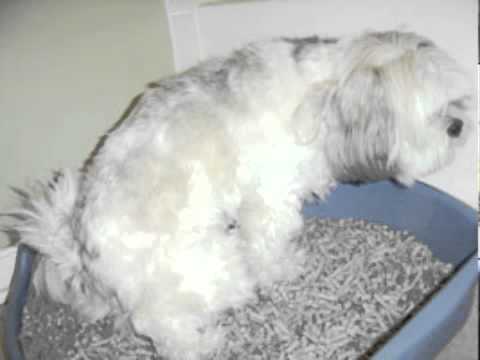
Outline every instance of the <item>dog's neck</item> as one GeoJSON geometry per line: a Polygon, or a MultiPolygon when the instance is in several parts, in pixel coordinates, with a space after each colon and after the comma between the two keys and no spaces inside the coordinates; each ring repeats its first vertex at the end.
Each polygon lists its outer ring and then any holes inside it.
{"type": "Polygon", "coordinates": [[[343,183],[362,183],[390,179],[395,178],[399,172],[398,164],[389,162],[389,155],[388,148],[383,148],[377,144],[367,146],[363,143],[354,141],[350,138],[345,139],[342,135],[342,137],[332,137],[331,141],[327,141],[324,148],[325,158],[328,167],[332,177],[336,182],[343,183]]]}

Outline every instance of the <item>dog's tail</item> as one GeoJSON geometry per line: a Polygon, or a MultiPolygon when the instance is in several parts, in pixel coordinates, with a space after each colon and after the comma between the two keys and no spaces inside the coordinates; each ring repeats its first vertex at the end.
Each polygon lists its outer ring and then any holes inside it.
{"type": "Polygon", "coordinates": [[[12,189],[19,195],[21,202],[20,207],[6,214],[2,214],[15,218],[15,223],[6,227],[6,232],[18,236],[18,241],[36,250],[40,255],[38,264],[33,277],[33,281],[36,291],[45,292],[55,301],[70,304],[82,314],[92,318],[98,318],[105,313],[105,305],[97,292],[82,265],[80,244],[75,238],[72,230],[73,212],[77,199],[80,175],[79,173],[66,170],[55,174],[53,180],[45,184],[38,182],[33,186],[30,192],[17,189],[12,189]]]}

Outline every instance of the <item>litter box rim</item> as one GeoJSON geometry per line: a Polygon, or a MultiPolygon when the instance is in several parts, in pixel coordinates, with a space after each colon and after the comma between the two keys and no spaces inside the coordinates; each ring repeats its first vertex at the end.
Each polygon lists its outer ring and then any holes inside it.
{"type": "MultiPolygon", "coordinates": [[[[411,360],[425,360],[430,359],[442,349],[458,331],[465,322],[473,303],[473,287],[477,280],[477,257],[474,250],[459,267],[457,271],[442,289],[436,294],[381,347],[373,355],[371,360],[402,360],[407,358],[411,360]],[[421,336],[412,336],[418,335],[419,331],[421,336]]],[[[10,285],[5,307],[3,322],[4,330],[4,348],[6,360],[26,360],[24,356],[19,338],[23,309],[27,299],[27,295],[30,282],[35,251],[23,244],[18,244],[14,271],[10,285]]],[[[418,192],[424,192],[437,197],[446,202],[464,216],[474,218],[476,223],[477,213],[473,208],[443,191],[422,182],[417,182],[411,189],[418,192]]],[[[382,181],[375,184],[385,184],[389,181],[382,181]]],[[[352,185],[340,185],[339,187],[348,186],[352,185]]]]}
{"type": "Polygon", "coordinates": [[[14,270],[11,280],[7,297],[5,304],[3,320],[4,332],[4,349],[6,360],[25,360],[20,341],[18,338],[21,330],[21,322],[24,306],[26,302],[32,271],[33,260],[35,255],[35,251],[24,244],[18,244],[14,270]]]}

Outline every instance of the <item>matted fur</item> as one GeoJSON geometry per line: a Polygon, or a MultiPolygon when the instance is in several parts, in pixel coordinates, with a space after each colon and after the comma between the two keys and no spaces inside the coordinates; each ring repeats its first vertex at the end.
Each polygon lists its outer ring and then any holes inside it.
{"type": "Polygon", "coordinates": [[[197,359],[212,350],[222,339],[222,331],[212,326],[219,312],[248,301],[257,285],[296,276],[304,258],[291,247],[290,240],[302,227],[301,205],[314,194],[323,198],[337,182],[360,182],[391,178],[407,185],[442,165],[453,156],[455,146],[461,136],[461,124],[468,125],[467,112],[468,89],[463,75],[453,60],[430,41],[415,34],[392,31],[380,33],[371,32],[343,39],[280,39],[250,44],[226,57],[209,60],[179,75],[162,80],[147,89],[130,116],[108,136],[89,166],[80,173],[66,172],[55,183],[28,197],[28,206],[18,211],[23,217],[13,228],[21,233],[21,240],[44,255],[35,285],[48,291],[54,299],[71,304],[86,317],[97,318],[114,311],[130,319],[137,332],[152,337],[160,352],[175,360],[197,359]]]}

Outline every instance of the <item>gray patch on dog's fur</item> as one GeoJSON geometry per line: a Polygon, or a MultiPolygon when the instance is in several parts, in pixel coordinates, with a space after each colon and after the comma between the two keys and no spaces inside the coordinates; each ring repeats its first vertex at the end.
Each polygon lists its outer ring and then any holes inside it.
{"type": "Polygon", "coordinates": [[[258,54],[254,44],[233,52],[230,56],[223,58],[218,58],[205,63],[201,66],[192,68],[176,76],[151,83],[149,86],[151,90],[149,95],[155,103],[168,103],[170,95],[177,101],[188,103],[189,99],[194,97],[196,93],[210,99],[220,106],[226,104],[234,107],[234,92],[231,83],[238,83],[238,78],[249,76],[261,73],[264,69],[264,65],[258,54]]]}
{"type": "Polygon", "coordinates": [[[339,40],[335,38],[321,38],[318,36],[309,36],[311,37],[297,38],[289,38],[285,37],[281,39],[293,45],[292,53],[292,57],[298,62],[300,59],[303,52],[307,49],[313,46],[322,45],[336,44],[339,40]]]}
{"type": "Polygon", "coordinates": [[[424,41],[419,42],[417,46],[417,48],[422,48],[433,47],[435,46],[433,42],[428,40],[424,40],[424,41]]]}
{"type": "Polygon", "coordinates": [[[235,69],[240,70],[257,71],[263,68],[263,63],[260,59],[254,44],[252,44],[242,49],[233,52],[232,56],[228,57],[225,62],[227,68],[235,69]]]}
{"type": "Polygon", "coordinates": [[[211,91],[214,95],[228,94],[230,93],[229,78],[229,68],[223,62],[219,64],[217,63],[212,63],[213,66],[204,68],[195,68],[184,75],[188,76],[194,84],[206,89],[207,91],[211,91]]]}

